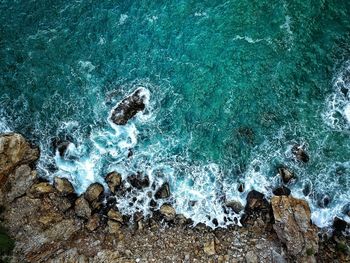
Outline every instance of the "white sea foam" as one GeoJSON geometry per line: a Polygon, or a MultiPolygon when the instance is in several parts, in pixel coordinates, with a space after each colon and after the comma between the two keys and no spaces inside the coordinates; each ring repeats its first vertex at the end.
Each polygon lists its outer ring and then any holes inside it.
{"type": "Polygon", "coordinates": [[[124,14],[121,14],[120,18],[119,19],[119,25],[123,25],[126,21],[128,19],[128,15],[124,14]]]}

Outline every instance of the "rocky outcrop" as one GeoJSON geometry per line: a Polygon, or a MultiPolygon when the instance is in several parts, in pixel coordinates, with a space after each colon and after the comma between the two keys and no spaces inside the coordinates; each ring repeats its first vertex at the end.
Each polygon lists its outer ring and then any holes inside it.
{"type": "Polygon", "coordinates": [[[170,197],[170,191],[169,184],[167,183],[165,183],[156,191],[155,196],[156,199],[165,199],[169,197],[170,197]]]}
{"type": "Polygon", "coordinates": [[[143,88],[139,88],[133,93],[129,96],[124,99],[113,109],[110,117],[111,121],[117,125],[124,125],[139,112],[144,110],[146,105],[145,105],[147,97],[143,88]]]}
{"type": "Polygon", "coordinates": [[[309,160],[309,156],[306,152],[303,146],[297,144],[292,147],[292,153],[297,160],[302,162],[307,163],[309,160]]]}
{"type": "Polygon", "coordinates": [[[318,237],[316,228],[311,223],[311,211],[306,201],[286,196],[274,196],[271,201],[275,222],[273,227],[281,241],[286,245],[289,255],[297,262],[314,262],[314,255],[318,250],[318,237]]]}
{"type": "Polygon", "coordinates": [[[278,167],[278,172],[282,179],[283,183],[287,184],[288,183],[294,178],[295,178],[295,176],[293,172],[287,168],[285,167],[280,167],[279,169],[278,167]]]}

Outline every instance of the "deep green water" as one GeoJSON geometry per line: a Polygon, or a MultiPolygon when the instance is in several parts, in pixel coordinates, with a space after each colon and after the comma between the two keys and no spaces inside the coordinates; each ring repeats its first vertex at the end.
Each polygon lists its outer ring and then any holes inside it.
{"type": "MultiPolygon", "coordinates": [[[[350,221],[341,211],[350,200],[350,116],[349,95],[339,90],[350,87],[350,2],[343,0],[331,1],[319,0],[277,1],[273,0],[189,1],[25,1],[0,1],[0,36],[0,131],[20,131],[42,147],[42,157],[39,167],[43,176],[63,175],[73,179],[78,192],[82,192],[91,181],[101,181],[106,172],[116,169],[122,172],[124,177],[133,172],[140,171],[149,175],[157,185],[164,180],[170,181],[176,209],[198,221],[211,225],[214,217],[223,225],[225,221],[221,205],[222,198],[244,200],[248,190],[255,189],[270,195],[273,187],[279,183],[275,167],[284,164],[294,170],[299,177],[291,186],[294,195],[310,200],[313,212],[313,220],[320,225],[328,225],[335,214],[350,221]],[[109,112],[115,104],[141,85],[150,91],[150,103],[145,114],[135,119],[125,128],[111,127],[107,120],[109,112]],[[57,137],[72,140],[76,147],[71,149],[74,161],[55,157],[50,141],[57,137]],[[296,143],[304,143],[311,160],[307,165],[294,162],[289,149],[296,143]],[[331,201],[327,207],[321,207],[320,201],[327,194],[331,201]],[[305,197],[302,191],[307,183],[312,188],[311,194],[305,197]],[[240,194],[236,188],[241,181],[245,183],[246,191],[240,194]],[[134,154],[131,160],[126,157],[128,148],[133,148],[134,154]],[[190,206],[191,201],[198,201],[194,207],[190,206]]],[[[119,208],[131,213],[135,210],[147,211],[145,203],[149,201],[146,194],[134,193],[141,202],[130,208],[125,206],[131,196],[120,202],[119,208]]]]}

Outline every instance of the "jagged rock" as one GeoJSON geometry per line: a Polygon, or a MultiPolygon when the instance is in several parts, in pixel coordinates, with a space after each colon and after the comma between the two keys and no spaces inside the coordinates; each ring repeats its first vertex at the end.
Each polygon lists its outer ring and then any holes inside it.
{"type": "Polygon", "coordinates": [[[247,196],[247,203],[245,209],[247,211],[257,211],[268,208],[269,206],[268,202],[265,198],[263,194],[255,190],[253,190],[249,192],[247,196]]]}
{"type": "Polygon", "coordinates": [[[108,185],[111,192],[114,193],[115,193],[117,188],[120,187],[122,179],[122,177],[119,173],[115,172],[112,172],[108,174],[105,179],[108,185]]]}
{"type": "Polygon", "coordinates": [[[91,216],[86,224],[86,228],[90,231],[92,232],[97,229],[100,225],[100,217],[96,212],[95,214],[91,216]]]}
{"type": "Polygon", "coordinates": [[[91,215],[91,209],[87,200],[82,196],[80,196],[75,202],[75,212],[77,216],[87,219],[89,219],[91,215]]]}
{"type": "Polygon", "coordinates": [[[58,210],[62,212],[66,212],[68,209],[72,207],[72,202],[66,197],[59,196],[58,194],[54,193],[50,193],[49,195],[48,193],[48,198],[49,198],[53,206],[58,209],[58,210]]]}
{"type": "Polygon", "coordinates": [[[211,240],[205,243],[203,247],[204,252],[209,256],[212,256],[216,254],[215,243],[214,239],[212,240],[211,240]]]}
{"type": "Polygon", "coordinates": [[[283,167],[279,168],[278,167],[278,172],[282,179],[283,183],[288,184],[286,183],[290,183],[288,182],[295,177],[294,173],[287,168],[283,167]]]}
{"type": "Polygon", "coordinates": [[[110,118],[112,122],[118,125],[124,125],[139,112],[144,110],[145,106],[146,94],[144,93],[144,89],[140,88],[133,93],[129,96],[122,100],[113,110],[110,118]]]}
{"type": "Polygon", "coordinates": [[[95,201],[98,201],[102,195],[104,191],[104,189],[102,185],[98,183],[92,183],[87,189],[84,195],[85,199],[89,202],[91,203],[95,201]]]}
{"type": "Polygon", "coordinates": [[[239,184],[238,189],[239,192],[243,192],[244,190],[244,184],[239,184]]]}
{"type": "Polygon", "coordinates": [[[142,174],[139,173],[129,176],[128,180],[132,186],[138,189],[143,189],[141,188],[149,187],[150,183],[148,176],[142,176],[142,174]]]}
{"type": "Polygon", "coordinates": [[[274,189],[273,190],[273,194],[277,196],[283,196],[281,195],[289,196],[291,194],[291,190],[288,188],[284,186],[279,186],[281,187],[278,187],[274,189]]]}
{"type": "Polygon", "coordinates": [[[74,189],[72,185],[67,178],[63,178],[55,177],[54,180],[54,186],[58,191],[61,195],[66,196],[74,193],[74,189]]]}
{"type": "Polygon", "coordinates": [[[348,225],[347,222],[342,219],[338,218],[340,217],[335,217],[333,221],[333,227],[336,233],[342,233],[340,232],[345,231],[348,225]]]}
{"type": "Polygon", "coordinates": [[[298,262],[306,262],[313,257],[311,254],[307,260],[307,251],[314,251],[316,254],[318,250],[318,237],[316,229],[311,223],[311,212],[307,202],[303,200],[285,196],[274,196],[271,200],[272,207],[275,220],[273,227],[282,243],[286,245],[288,253],[291,256],[298,262]]]}
{"type": "Polygon", "coordinates": [[[303,146],[297,144],[292,147],[292,150],[291,150],[296,159],[305,163],[309,161],[309,157],[305,150],[304,151],[303,146]]]}
{"type": "Polygon", "coordinates": [[[120,231],[120,227],[121,227],[120,223],[113,220],[108,220],[107,224],[108,226],[108,230],[110,234],[114,234],[119,232],[120,231]]]}
{"type": "Polygon", "coordinates": [[[168,183],[164,183],[157,191],[155,194],[155,198],[158,199],[164,199],[170,197],[170,190],[169,185],[168,183]]]}
{"type": "Polygon", "coordinates": [[[230,201],[226,202],[226,205],[227,207],[232,209],[235,213],[239,214],[244,208],[244,206],[238,201],[230,201]]]}
{"type": "Polygon", "coordinates": [[[144,219],[144,216],[142,212],[137,212],[133,215],[135,216],[133,217],[135,222],[138,222],[144,219]]]}
{"type": "Polygon", "coordinates": [[[36,147],[32,147],[25,139],[22,135],[13,133],[8,134],[0,135],[0,186],[4,184],[7,179],[8,175],[12,173],[17,166],[24,164],[30,164],[36,161],[39,157],[39,149],[36,147]]]}
{"type": "Polygon", "coordinates": [[[111,208],[107,214],[108,218],[112,220],[116,221],[122,224],[123,224],[123,215],[118,211],[116,211],[113,207],[112,210],[111,208]]]}
{"type": "Polygon", "coordinates": [[[168,204],[163,204],[160,209],[160,214],[164,217],[166,221],[171,221],[175,219],[176,213],[175,209],[170,205],[168,204]]]}
{"type": "Polygon", "coordinates": [[[46,182],[40,182],[42,183],[37,183],[31,186],[31,187],[29,190],[29,194],[32,196],[36,198],[42,197],[43,195],[55,192],[55,189],[50,183],[46,182]]]}

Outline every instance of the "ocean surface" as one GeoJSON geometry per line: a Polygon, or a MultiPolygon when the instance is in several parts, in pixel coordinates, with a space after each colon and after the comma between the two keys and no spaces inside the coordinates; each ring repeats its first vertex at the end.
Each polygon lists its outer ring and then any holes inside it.
{"type": "Polygon", "coordinates": [[[157,1],[135,0],[131,1],[1,0],[0,8],[0,132],[18,131],[41,147],[41,158],[38,165],[40,174],[50,180],[55,176],[64,176],[72,181],[77,192],[82,193],[91,182],[103,182],[107,172],[119,171],[124,179],[139,172],[150,177],[151,187],[132,191],[119,198],[117,207],[123,212],[131,215],[136,211],[142,211],[148,216],[151,195],[164,181],[169,182],[172,194],[168,200],[160,201],[172,203],[178,212],[193,219],[194,223],[202,222],[212,227],[235,224],[240,215],[230,211],[226,214],[222,204],[228,200],[244,202],[248,192],[254,189],[271,197],[273,188],[282,184],[276,168],[283,165],[294,171],[297,178],[288,185],[294,196],[308,200],[312,210],[312,219],[319,227],[330,226],[335,215],[350,222],[346,214],[350,209],[350,2],[346,0],[245,0],[211,1],[171,0],[157,1]],[[148,95],[148,102],[145,110],[123,126],[114,125],[109,120],[110,111],[124,98],[141,86],[148,95]],[[292,158],[291,149],[296,144],[302,144],[311,158],[308,163],[301,163],[292,158]],[[66,155],[61,157],[54,146],[56,141],[71,141],[66,155]],[[240,184],[244,184],[244,192],[237,191],[240,184]]]}

